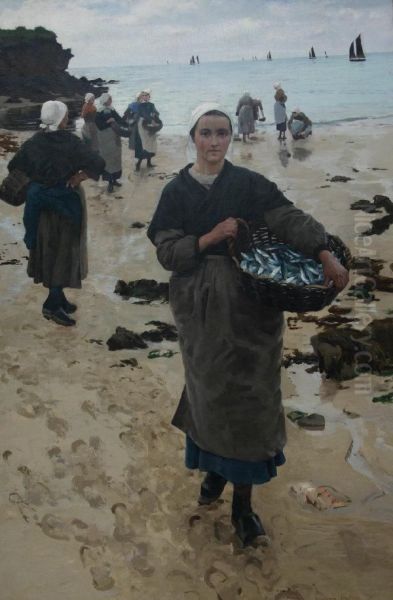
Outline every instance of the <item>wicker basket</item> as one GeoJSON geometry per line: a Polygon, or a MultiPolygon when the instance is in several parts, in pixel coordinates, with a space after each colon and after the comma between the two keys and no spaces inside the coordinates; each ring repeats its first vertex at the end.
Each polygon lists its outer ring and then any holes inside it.
{"type": "MultiPolygon", "coordinates": [[[[276,281],[265,276],[260,277],[242,271],[244,278],[244,285],[249,293],[256,296],[263,305],[276,308],[283,311],[296,312],[318,311],[332,302],[339,292],[336,287],[328,287],[321,285],[308,285],[300,286],[296,284],[276,281]]],[[[235,241],[228,244],[231,255],[240,270],[240,252],[247,252],[257,247],[262,248],[281,241],[278,237],[273,234],[264,223],[247,232],[248,225],[243,221],[239,220],[240,244],[235,241]]],[[[345,268],[349,268],[351,257],[350,251],[338,237],[328,234],[327,243],[328,248],[338,259],[345,268]]]]}

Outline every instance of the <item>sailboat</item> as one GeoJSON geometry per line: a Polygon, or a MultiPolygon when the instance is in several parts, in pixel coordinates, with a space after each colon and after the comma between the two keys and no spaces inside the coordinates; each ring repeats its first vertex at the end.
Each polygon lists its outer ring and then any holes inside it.
{"type": "Polygon", "coordinates": [[[358,62],[365,61],[366,59],[362,46],[361,37],[360,33],[356,38],[355,41],[352,41],[349,50],[349,60],[352,62],[358,62]]]}
{"type": "Polygon", "coordinates": [[[267,59],[268,60],[272,60],[271,52],[269,51],[268,50],[267,59]]]}
{"type": "Polygon", "coordinates": [[[316,57],[315,52],[313,47],[312,46],[309,52],[309,59],[315,59],[316,57]]]}

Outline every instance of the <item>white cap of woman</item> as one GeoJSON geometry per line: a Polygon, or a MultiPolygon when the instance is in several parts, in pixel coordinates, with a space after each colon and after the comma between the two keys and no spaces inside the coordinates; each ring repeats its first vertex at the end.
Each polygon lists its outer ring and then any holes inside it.
{"type": "Polygon", "coordinates": [[[112,98],[110,94],[105,92],[98,98],[97,102],[98,104],[97,109],[98,111],[102,111],[110,105],[110,100],[111,102],[112,98]]]}
{"type": "Polygon", "coordinates": [[[49,100],[42,105],[41,110],[41,121],[40,128],[45,129],[51,131],[56,131],[66,115],[68,111],[67,105],[60,101],[54,100],[49,100]]]}

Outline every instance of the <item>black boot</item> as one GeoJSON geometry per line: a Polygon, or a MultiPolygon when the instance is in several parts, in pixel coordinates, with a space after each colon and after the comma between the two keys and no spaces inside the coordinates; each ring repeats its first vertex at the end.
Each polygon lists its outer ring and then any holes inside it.
{"type": "Polygon", "coordinates": [[[208,505],[212,503],[218,499],[221,495],[227,482],[225,478],[216,473],[212,472],[208,472],[205,477],[201,485],[200,495],[197,502],[201,505],[208,505]]]}
{"type": "Polygon", "coordinates": [[[59,286],[50,288],[48,296],[46,300],[43,305],[42,312],[43,316],[48,320],[52,320],[58,324],[65,326],[72,326],[76,324],[75,320],[70,318],[66,313],[63,307],[63,299],[65,299],[64,293],[62,287],[59,286]]]}
{"type": "Polygon", "coordinates": [[[113,193],[114,189],[112,180],[108,182],[107,192],[109,193],[113,193]]]}
{"type": "Polygon", "coordinates": [[[232,508],[232,524],[234,525],[236,533],[245,547],[256,541],[258,537],[267,535],[258,515],[252,511],[251,502],[252,485],[239,485],[235,484],[234,486],[232,508]]]}
{"type": "Polygon", "coordinates": [[[65,296],[64,292],[62,292],[62,302],[61,307],[64,311],[65,313],[70,314],[74,313],[77,309],[77,305],[70,302],[69,302],[65,296]]]}
{"type": "Polygon", "coordinates": [[[139,172],[140,170],[141,165],[142,161],[141,159],[136,163],[135,170],[135,171],[139,172]]]}
{"type": "Polygon", "coordinates": [[[147,159],[147,167],[149,168],[153,168],[157,165],[155,165],[151,163],[151,159],[147,159]]]}

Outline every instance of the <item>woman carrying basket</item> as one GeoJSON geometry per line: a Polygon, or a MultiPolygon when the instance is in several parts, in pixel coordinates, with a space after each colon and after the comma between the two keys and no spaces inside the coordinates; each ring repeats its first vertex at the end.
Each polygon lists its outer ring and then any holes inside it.
{"type": "Polygon", "coordinates": [[[238,235],[238,218],[250,222],[264,219],[270,229],[295,249],[322,261],[326,284],[332,282],[339,289],[343,289],[348,281],[348,273],[327,249],[325,231],[322,225],[293,205],[274,184],[258,173],[231,164],[224,158],[232,138],[232,124],[227,112],[214,103],[204,103],[193,112],[189,128],[190,141],[196,150],[196,162],[187,165],[164,189],[147,234],[156,247],[158,260],[164,268],[173,272],[170,281],[170,303],[178,330],[185,373],[186,384],[172,423],[186,434],[186,467],[207,472],[200,490],[199,504],[210,504],[219,498],[227,482],[233,483],[232,522],[243,544],[248,545],[265,533],[260,519],[251,506],[252,485],[267,483],[277,472],[277,467],[285,462],[283,451],[286,439],[283,407],[281,403],[280,374],[284,313],[274,308],[264,307],[244,289],[241,273],[229,255],[227,242],[238,235]]]}

